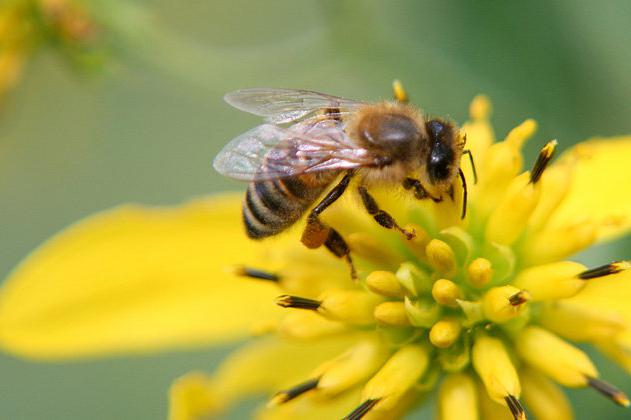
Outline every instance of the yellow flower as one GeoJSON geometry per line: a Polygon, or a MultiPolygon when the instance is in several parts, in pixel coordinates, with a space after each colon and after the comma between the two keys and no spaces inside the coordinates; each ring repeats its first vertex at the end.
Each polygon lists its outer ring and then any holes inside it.
{"type": "MultiPolygon", "coordinates": [[[[608,262],[596,268],[565,259],[592,244],[624,235],[631,226],[631,137],[594,139],[572,148],[551,164],[557,142],[544,145],[537,160],[523,173],[521,148],[537,127],[528,119],[496,143],[489,123],[490,103],[481,95],[470,106],[471,121],[462,126],[477,163],[479,182],[471,186],[468,217],[461,221],[460,185],[456,185],[455,200],[436,204],[385,191],[375,192],[383,206],[417,235],[410,240],[379,226],[350,198],[343,198],[322,215],[348,239],[360,278],[354,283],[344,262],[321,250],[308,250],[299,243],[299,228],[263,243],[245,240],[240,221],[240,196],[228,195],[198,200],[176,208],[121,207],[91,217],[63,231],[29,256],[11,275],[0,291],[0,346],[13,354],[39,359],[75,358],[215,344],[250,337],[246,344],[227,358],[212,375],[194,371],[175,381],[170,392],[170,419],[185,420],[221,413],[246,396],[265,394],[269,401],[255,413],[260,418],[397,418],[438,388],[437,411],[442,420],[506,417],[525,418],[524,404],[539,419],[570,419],[574,415],[560,387],[590,387],[623,406],[630,404],[623,392],[599,378],[597,367],[575,343],[592,343],[631,372],[631,270],[628,261],[608,262]]],[[[468,163],[462,165],[472,180],[468,163]]]]}

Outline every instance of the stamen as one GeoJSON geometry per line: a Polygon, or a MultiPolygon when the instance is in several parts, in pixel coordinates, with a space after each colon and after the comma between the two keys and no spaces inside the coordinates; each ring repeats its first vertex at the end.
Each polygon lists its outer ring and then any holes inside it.
{"type": "Polygon", "coordinates": [[[629,407],[630,403],[629,398],[621,391],[614,386],[606,382],[592,377],[587,378],[588,385],[599,392],[612,400],[619,405],[623,407],[629,407]]]}
{"type": "Polygon", "coordinates": [[[552,140],[545,145],[541,150],[531,172],[530,177],[530,183],[537,183],[542,175],[549,162],[553,156],[556,149],[558,143],[556,140],[552,140]]]}
{"type": "Polygon", "coordinates": [[[266,271],[255,268],[242,265],[235,265],[232,270],[235,275],[256,279],[267,280],[276,282],[280,280],[280,276],[276,274],[266,271]]]}
{"type": "Polygon", "coordinates": [[[509,297],[509,301],[512,306],[518,306],[523,304],[527,302],[531,299],[530,295],[527,291],[523,290],[520,291],[514,294],[509,297]]]}
{"type": "Polygon", "coordinates": [[[512,395],[505,396],[505,400],[515,420],[526,420],[526,415],[524,409],[519,401],[516,397],[512,395]]]}
{"type": "Polygon", "coordinates": [[[280,306],[286,308],[293,308],[313,310],[317,310],[321,306],[321,302],[316,300],[296,296],[286,295],[281,295],[275,299],[275,303],[280,306]]]}
{"type": "Polygon", "coordinates": [[[631,263],[627,261],[616,261],[608,264],[591,269],[586,270],[582,272],[577,277],[584,280],[600,277],[606,276],[611,274],[615,274],[620,272],[631,268],[631,263]]]}
{"type": "Polygon", "coordinates": [[[287,402],[311,390],[315,389],[318,385],[320,378],[315,378],[306,381],[286,390],[280,391],[269,401],[268,406],[274,406],[282,404],[287,402]]]}
{"type": "Polygon", "coordinates": [[[349,414],[342,419],[344,420],[358,420],[364,417],[379,401],[379,399],[368,399],[361,404],[356,408],[349,414]]]}

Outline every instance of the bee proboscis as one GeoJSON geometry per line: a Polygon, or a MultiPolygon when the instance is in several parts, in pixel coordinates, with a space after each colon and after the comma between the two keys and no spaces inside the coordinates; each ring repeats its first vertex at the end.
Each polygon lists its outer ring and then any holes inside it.
{"type": "Polygon", "coordinates": [[[250,181],[243,205],[243,218],[247,234],[251,239],[260,239],[278,234],[294,224],[310,209],[301,241],[308,247],[315,248],[324,245],[337,256],[345,258],[351,267],[352,276],[356,277],[348,245],[334,228],[323,223],[318,216],[344,193],[353,177],[358,180],[357,190],[366,209],[381,226],[399,231],[408,239],[414,238],[414,233],[402,228],[391,215],[381,209],[368,190],[375,185],[390,186],[400,185],[413,192],[415,198],[441,201],[446,194],[453,198],[453,186],[459,175],[463,188],[462,219],[466,214],[466,181],[459,162],[464,153],[465,139],[452,122],[438,118],[427,118],[415,107],[407,103],[406,95],[398,84],[394,102],[363,102],[306,90],[262,88],[245,89],[225,94],[225,100],[236,108],[265,118],[266,122],[242,134],[227,144],[214,160],[214,166],[218,172],[235,179],[250,181]],[[314,206],[316,202],[341,175],[341,180],[314,206]]]}

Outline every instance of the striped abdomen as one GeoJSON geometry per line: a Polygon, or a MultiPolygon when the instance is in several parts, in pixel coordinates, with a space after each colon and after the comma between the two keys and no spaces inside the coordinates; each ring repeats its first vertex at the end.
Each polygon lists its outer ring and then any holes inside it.
{"type": "Polygon", "coordinates": [[[333,172],[315,174],[261,181],[254,181],[249,184],[243,205],[243,218],[247,234],[251,239],[260,239],[277,234],[293,225],[308,209],[323,192],[328,185],[334,180],[337,174],[333,172]]]}

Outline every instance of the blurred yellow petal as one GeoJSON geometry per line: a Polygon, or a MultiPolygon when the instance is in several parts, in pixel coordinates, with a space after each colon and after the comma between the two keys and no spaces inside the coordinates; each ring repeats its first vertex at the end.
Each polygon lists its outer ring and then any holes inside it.
{"type": "Polygon", "coordinates": [[[599,226],[598,235],[601,240],[611,239],[627,232],[631,227],[631,172],[628,165],[631,160],[631,136],[620,136],[608,138],[598,138],[578,144],[564,154],[561,159],[561,163],[574,163],[575,167],[573,177],[566,197],[555,212],[547,227],[551,228],[567,226],[586,220],[597,222],[599,226]]]}
{"type": "Polygon", "coordinates": [[[344,351],[356,341],[357,334],[350,334],[346,336],[308,341],[299,341],[271,338],[266,338],[250,342],[228,356],[213,375],[208,376],[197,373],[190,373],[175,381],[170,390],[170,420],[185,420],[199,418],[213,414],[217,414],[229,408],[234,401],[258,394],[266,394],[270,396],[276,391],[292,386],[305,380],[318,365],[344,351]]]}
{"type": "Polygon", "coordinates": [[[141,352],[181,346],[204,345],[237,339],[244,336],[253,321],[278,316],[280,310],[272,303],[279,290],[270,282],[238,278],[225,268],[231,264],[260,262],[261,247],[254,242],[245,240],[240,219],[240,197],[227,195],[194,201],[178,207],[149,207],[127,205],[92,216],[62,231],[30,255],[9,277],[0,290],[0,344],[5,350],[24,356],[43,359],[99,355],[108,353],[141,352]]]}
{"type": "Polygon", "coordinates": [[[584,311],[600,312],[603,317],[620,317],[626,328],[631,329],[631,294],[631,270],[626,270],[604,277],[590,280],[582,291],[575,296],[562,302],[566,302],[574,306],[578,309],[585,308],[584,311]]]}
{"type": "Polygon", "coordinates": [[[291,420],[295,419],[308,420],[318,420],[342,418],[344,414],[352,410],[359,400],[360,396],[361,388],[358,387],[350,391],[341,394],[333,398],[325,398],[315,395],[307,395],[285,404],[264,408],[258,412],[256,417],[260,420],[291,420]]]}

